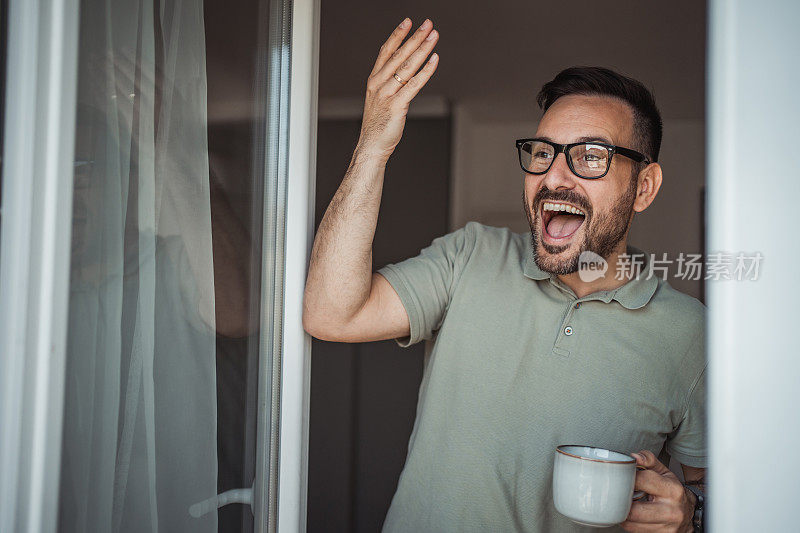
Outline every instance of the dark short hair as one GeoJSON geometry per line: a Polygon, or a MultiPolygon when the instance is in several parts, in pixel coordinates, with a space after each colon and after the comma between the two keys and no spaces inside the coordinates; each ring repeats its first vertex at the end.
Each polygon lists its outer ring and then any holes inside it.
{"type": "Polygon", "coordinates": [[[635,149],[643,153],[652,161],[658,160],[662,136],[662,119],[651,92],[640,82],[632,78],[624,76],[607,68],[582,66],[567,68],[556,75],[554,79],[544,85],[538,94],[536,100],[540,108],[546,112],[558,98],[572,94],[606,96],[619,99],[631,106],[634,119],[633,130],[635,149]]]}

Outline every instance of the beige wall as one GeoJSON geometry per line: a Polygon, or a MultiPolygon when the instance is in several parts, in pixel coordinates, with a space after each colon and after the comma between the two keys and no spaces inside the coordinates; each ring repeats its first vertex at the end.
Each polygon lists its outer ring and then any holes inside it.
{"type": "MultiPolygon", "coordinates": [[[[488,99],[468,100],[453,104],[453,131],[450,230],[457,229],[472,220],[495,226],[508,227],[517,232],[530,231],[521,204],[523,172],[519,169],[514,139],[531,136],[535,130],[540,111],[533,109],[532,100],[528,105],[530,120],[521,120],[520,105],[488,99]]],[[[704,125],[701,119],[665,119],[660,161],[664,172],[664,182],[656,200],[647,211],[635,218],[629,242],[648,253],[667,254],[667,259],[677,259],[679,253],[700,253],[702,249],[702,188],[704,181],[704,125]]],[[[696,297],[700,296],[702,282],[677,279],[670,275],[669,281],[673,286],[696,297]]],[[[676,270],[674,264],[669,271],[676,270]]]]}

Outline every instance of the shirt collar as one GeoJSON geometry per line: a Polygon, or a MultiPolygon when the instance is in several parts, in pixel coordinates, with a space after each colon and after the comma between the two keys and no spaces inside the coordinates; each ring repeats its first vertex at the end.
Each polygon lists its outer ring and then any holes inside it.
{"type": "MultiPolygon", "coordinates": [[[[627,309],[638,309],[643,307],[650,301],[658,286],[658,278],[653,275],[648,279],[647,272],[649,268],[649,262],[645,253],[638,249],[629,245],[625,251],[631,256],[639,255],[643,258],[641,271],[640,275],[621,286],[611,291],[600,291],[586,297],[587,300],[598,299],[607,303],[614,299],[627,309]]],[[[523,272],[526,277],[536,280],[543,280],[548,279],[557,286],[568,291],[555,275],[541,270],[535,263],[530,232],[527,233],[525,242],[523,272]]]]}

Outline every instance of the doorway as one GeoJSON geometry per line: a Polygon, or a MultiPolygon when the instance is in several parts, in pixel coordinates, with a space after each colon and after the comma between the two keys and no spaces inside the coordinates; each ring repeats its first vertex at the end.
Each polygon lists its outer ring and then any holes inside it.
{"type": "MultiPolygon", "coordinates": [[[[424,345],[402,350],[393,340],[352,345],[314,340],[312,344],[313,362],[312,367],[309,460],[309,501],[308,532],[377,531],[382,525],[404,463],[416,409],[416,400],[423,369],[424,345]]],[[[389,162],[385,177],[384,194],[374,242],[373,259],[375,269],[413,255],[447,230],[449,194],[451,122],[445,106],[433,116],[411,116],[406,125],[403,141],[389,162]]],[[[346,118],[348,107],[341,102],[322,103],[318,134],[316,224],[320,221],[347,168],[360,128],[360,116],[346,118]]]]}

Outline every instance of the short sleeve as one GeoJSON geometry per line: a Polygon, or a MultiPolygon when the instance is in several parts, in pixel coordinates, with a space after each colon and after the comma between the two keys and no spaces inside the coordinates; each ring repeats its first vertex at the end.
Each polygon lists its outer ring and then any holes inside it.
{"type": "Polygon", "coordinates": [[[706,431],[706,370],[704,366],[692,386],[687,399],[687,405],[684,416],[676,430],[667,437],[666,447],[668,453],[683,465],[701,468],[707,468],[706,431]]]}
{"type": "Polygon", "coordinates": [[[430,340],[441,326],[454,291],[470,253],[474,248],[475,232],[471,222],[465,227],[436,239],[418,255],[395,264],[390,264],[378,270],[378,273],[385,277],[398,294],[408,316],[410,325],[410,336],[396,339],[400,347],[407,347],[426,339],[430,340]]]}

